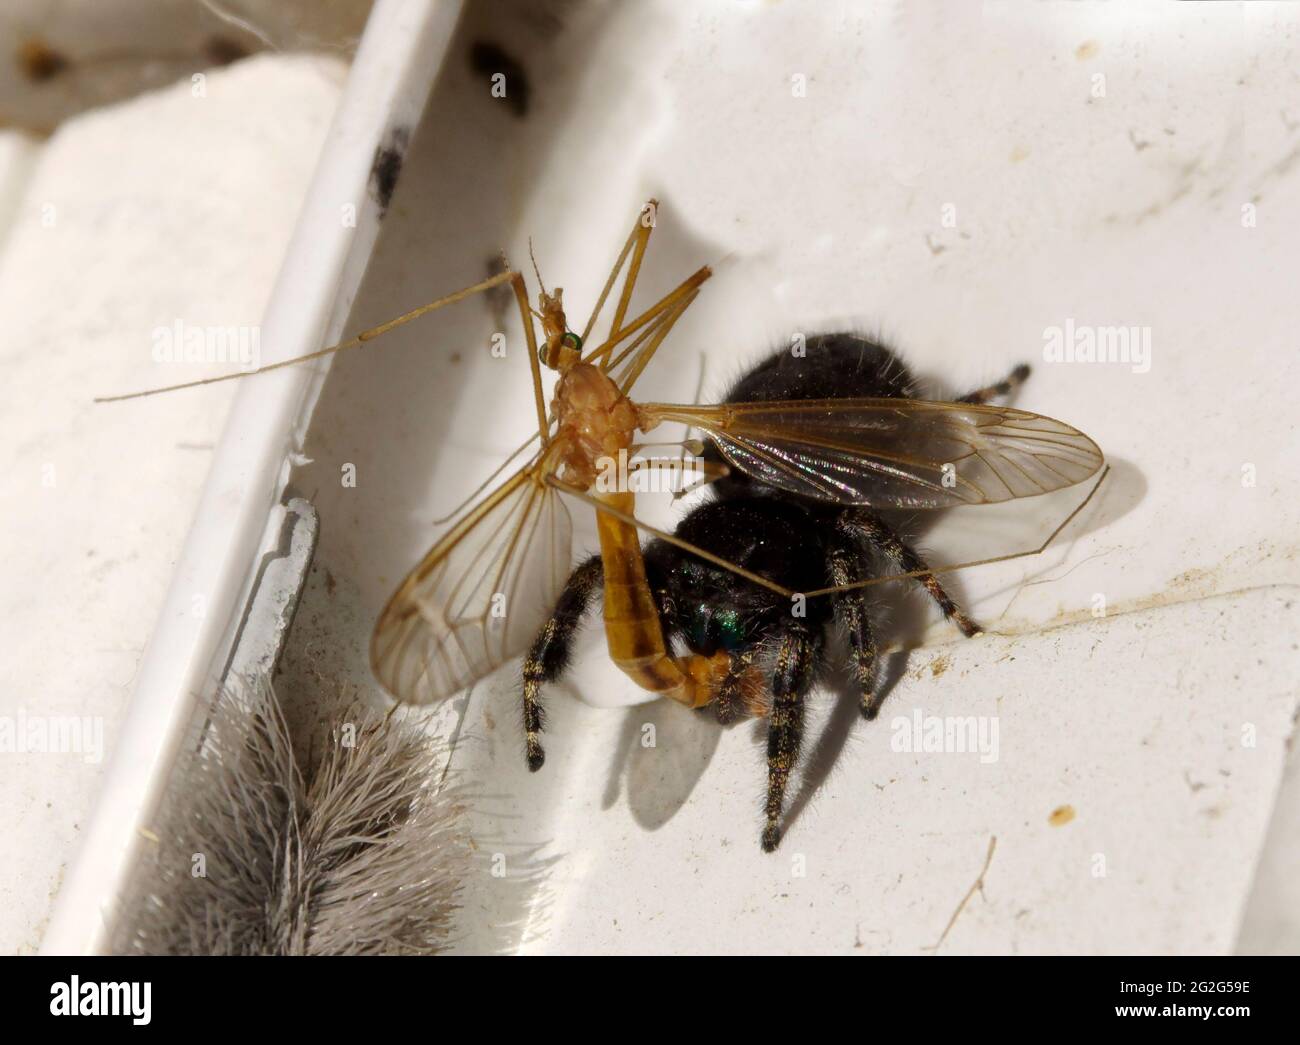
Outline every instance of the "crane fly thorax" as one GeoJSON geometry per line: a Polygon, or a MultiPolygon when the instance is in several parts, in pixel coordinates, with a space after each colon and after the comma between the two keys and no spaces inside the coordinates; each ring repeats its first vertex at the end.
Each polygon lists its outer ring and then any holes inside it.
{"type": "Polygon", "coordinates": [[[594,483],[602,458],[617,459],[619,451],[629,448],[637,426],[637,410],[606,374],[595,365],[579,363],[564,372],[557,383],[553,404],[557,425],[557,439],[563,446],[561,457],[562,479],[587,489],[594,483]]]}

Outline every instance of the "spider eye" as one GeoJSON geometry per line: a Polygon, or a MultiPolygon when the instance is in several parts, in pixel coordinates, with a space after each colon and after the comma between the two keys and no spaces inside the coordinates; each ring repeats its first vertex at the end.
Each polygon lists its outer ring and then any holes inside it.
{"type": "Polygon", "coordinates": [[[739,613],[734,610],[721,610],[714,617],[723,647],[727,649],[734,649],[742,643],[744,638],[744,632],[739,613]]]}

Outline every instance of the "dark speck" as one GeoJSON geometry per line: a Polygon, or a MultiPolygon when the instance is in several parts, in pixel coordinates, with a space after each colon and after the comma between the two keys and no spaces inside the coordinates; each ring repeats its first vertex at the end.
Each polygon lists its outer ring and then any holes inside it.
{"type": "Polygon", "coordinates": [[[405,128],[393,128],[386,142],[377,148],[370,175],[371,194],[378,204],[381,218],[386,212],[400,174],[409,140],[409,130],[405,128]]]}

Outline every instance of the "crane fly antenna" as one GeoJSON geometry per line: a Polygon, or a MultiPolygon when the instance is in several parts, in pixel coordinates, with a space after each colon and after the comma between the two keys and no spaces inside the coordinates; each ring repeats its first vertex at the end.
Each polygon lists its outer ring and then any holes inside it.
{"type": "Polygon", "coordinates": [[[547,293],[544,283],[540,274],[539,268],[534,253],[532,240],[530,236],[528,241],[529,249],[529,255],[542,293],[545,294],[547,293]]]}

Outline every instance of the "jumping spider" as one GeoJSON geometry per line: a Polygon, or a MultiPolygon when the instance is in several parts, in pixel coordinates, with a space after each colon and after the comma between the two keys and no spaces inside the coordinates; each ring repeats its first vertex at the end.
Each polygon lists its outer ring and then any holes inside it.
{"type": "MultiPolygon", "coordinates": [[[[863,718],[874,719],[880,704],[873,687],[877,652],[869,619],[866,588],[805,601],[802,617],[792,612],[791,600],[660,540],[653,540],[644,549],[647,576],[658,605],[666,638],[673,647],[708,656],[724,649],[733,655],[734,666],[711,705],[720,722],[754,714],[768,717],[768,778],[761,845],[769,853],[779,845],[784,794],[801,747],[805,696],[826,668],[826,632],[834,624],[846,633],[863,718]],[[756,676],[771,679],[767,686],[753,684],[756,676]]],[[[873,552],[901,573],[927,570],[927,565],[875,511],[863,506],[848,507],[780,491],[736,469],[711,485],[713,499],[693,509],[675,528],[679,537],[798,593],[849,584],[871,577],[873,552]]],[[[838,333],[808,338],[802,357],[783,350],[752,369],[732,389],[725,402],[887,397],[916,399],[912,374],[897,355],[881,345],[854,334],[838,333]]],[[[602,560],[597,554],[573,570],[551,618],[542,629],[524,665],[524,684],[533,691],[561,677],[569,664],[575,633],[602,584],[602,560]]],[[[943,612],[967,637],[981,630],[953,601],[931,573],[916,578],[943,612]]],[[[1022,364],[1003,381],[954,400],[978,405],[1008,393],[1027,378],[1030,369],[1022,364]]],[[[705,459],[720,465],[722,457],[712,443],[706,444],[705,459]]]]}

